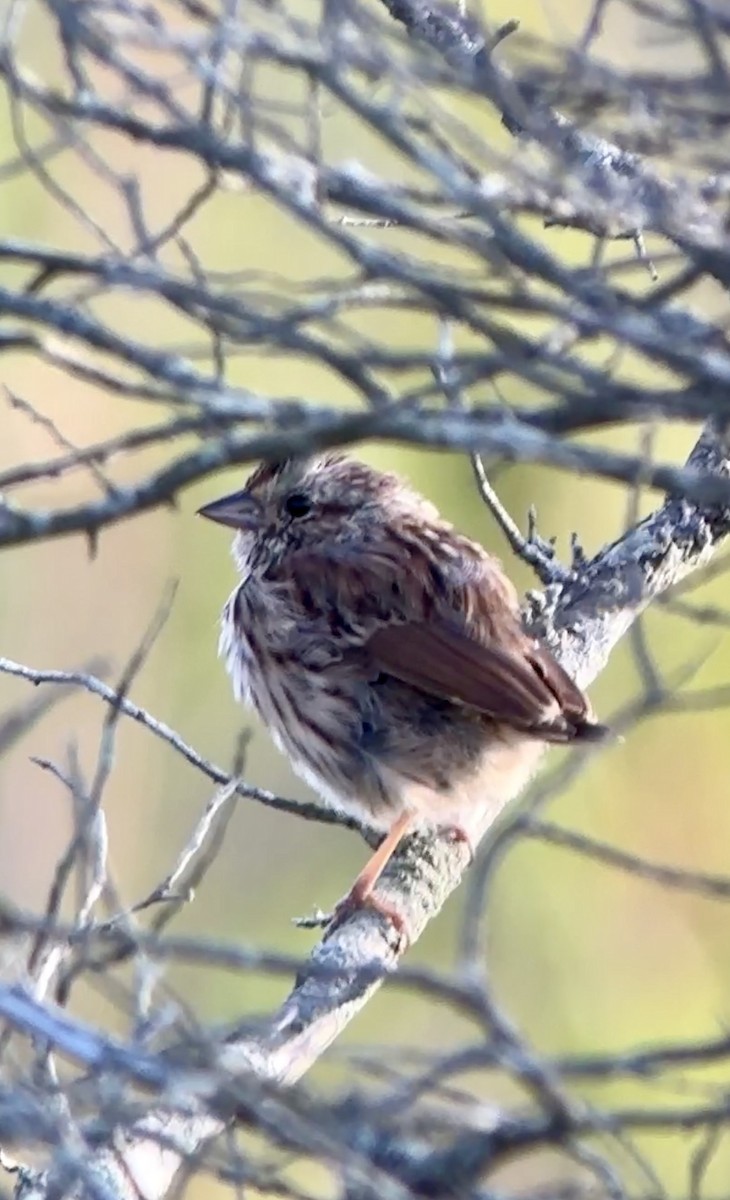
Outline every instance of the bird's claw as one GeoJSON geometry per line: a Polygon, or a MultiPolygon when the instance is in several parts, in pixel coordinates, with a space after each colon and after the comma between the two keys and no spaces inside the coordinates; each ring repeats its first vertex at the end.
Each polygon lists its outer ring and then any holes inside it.
{"type": "Polygon", "coordinates": [[[364,910],[370,910],[381,916],[396,933],[397,939],[395,947],[396,953],[401,954],[408,948],[410,941],[407,931],[405,919],[396,907],[372,892],[362,895],[354,888],[338,902],[326,927],[326,937],[330,936],[351,917],[364,910]]]}

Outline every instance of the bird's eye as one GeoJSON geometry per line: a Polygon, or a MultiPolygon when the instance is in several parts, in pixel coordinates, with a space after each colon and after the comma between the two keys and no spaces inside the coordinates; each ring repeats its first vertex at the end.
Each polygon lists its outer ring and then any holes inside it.
{"type": "Polygon", "coordinates": [[[302,517],[308,513],[311,506],[310,501],[307,495],[301,492],[294,492],[287,497],[284,503],[285,510],[291,517],[296,518],[302,517]]]}

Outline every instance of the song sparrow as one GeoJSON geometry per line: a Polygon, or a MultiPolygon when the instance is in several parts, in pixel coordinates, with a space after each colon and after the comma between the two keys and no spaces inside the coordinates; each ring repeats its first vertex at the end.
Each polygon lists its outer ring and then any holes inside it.
{"type": "Polygon", "coordinates": [[[338,454],[260,465],[243,490],[204,506],[200,514],[237,530],[232,551],[242,577],[223,610],[220,644],[237,698],[251,703],[296,771],[317,791],[325,803],[387,834],[342,903],[349,906],[368,902],[401,927],[398,913],[371,892],[404,834],[422,822],[445,826],[469,841],[521,790],[534,769],[544,744],[598,737],[606,731],[596,723],[588,700],[544,645],[522,629],[516,592],[496,559],[441,518],[433,505],[398,478],[338,454]]]}

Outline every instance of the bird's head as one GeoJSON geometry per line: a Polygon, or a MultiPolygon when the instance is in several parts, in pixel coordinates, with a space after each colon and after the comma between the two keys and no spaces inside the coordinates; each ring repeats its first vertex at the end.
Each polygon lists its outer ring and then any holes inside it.
{"type": "Polygon", "coordinates": [[[381,472],[361,462],[339,454],[326,454],[317,457],[289,459],[278,463],[264,463],[253,472],[243,489],[206,505],[199,510],[200,515],[235,529],[234,554],[242,569],[250,569],[253,563],[277,560],[291,548],[358,538],[362,530],[379,526],[388,519],[389,514],[405,505],[410,508],[414,501],[425,507],[426,503],[415,496],[397,476],[381,472]]]}

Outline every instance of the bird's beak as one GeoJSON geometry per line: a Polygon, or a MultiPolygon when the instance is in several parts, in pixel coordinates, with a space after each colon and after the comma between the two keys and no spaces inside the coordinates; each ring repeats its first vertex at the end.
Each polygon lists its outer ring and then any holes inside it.
{"type": "Polygon", "coordinates": [[[220,524],[241,530],[254,531],[259,527],[262,517],[261,503],[249,492],[244,490],[226,496],[209,503],[198,510],[198,514],[220,524]]]}

